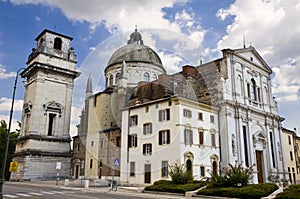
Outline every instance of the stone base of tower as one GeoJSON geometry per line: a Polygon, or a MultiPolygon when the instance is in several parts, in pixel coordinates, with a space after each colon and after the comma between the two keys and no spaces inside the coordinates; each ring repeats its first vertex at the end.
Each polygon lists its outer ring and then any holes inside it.
{"type": "Polygon", "coordinates": [[[23,156],[15,156],[13,159],[14,162],[18,162],[18,172],[12,172],[10,180],[13,181],[29,181],[50,180],[56,180],[59,172],[59,179],[66,179],[70,177],[71,156],[67,157],[51,156],[39,155],[34,155],[30,154],[23,156]],[[56,169],[57,163],[61,164],[61,169],[59,170],[56,169]]]}

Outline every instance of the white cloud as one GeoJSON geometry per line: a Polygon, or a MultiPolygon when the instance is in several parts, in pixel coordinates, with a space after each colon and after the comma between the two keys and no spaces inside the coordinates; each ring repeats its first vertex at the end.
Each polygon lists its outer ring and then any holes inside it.
{"type": "Polygon", "coordinates": [[[35,18],[36,21],[40,22],[41,20],[41,18],[37,16],[35,18]]]}
{"type": "Polygon", "coordinates": [[[70,136],[72,137],[76,135],[77,135],[77,129],[76,124],[77,126],[80,122],[80,117],[82,108],[77,108],[79,107],[72,106],[71,109],[71,118],[70,129],[69,133],[70,131],[70,136]]]}
{"type": "Polygon", "coordinates": [[[110,32],[121,31],[126,31],[133,30],[136,24],[140,27],[166,28],[168,29],[179,30],[179,27],[175,24],[170,22],[164,18],[164,13],[161,8],[172,7],[176,3],[183,3],[187,1],[179,0],[154,0],[150,1],[146,0],[133,0],[129,1],[111,0],[102,0],[101,3],[97,0],[90,0],[89,3],[79,0],[73,0],[71,4],[67,1],[53,0],[12,0],[11,2],[17,5],[24,4],[41,4],[59,8],[64,13],[66,17],[72,20],[81,22],[86,21],[94,25],[89,26],[93,30],[98,23],[104,24],[110,32]]]}
{"type": "MultiPolygon", "coordinates": [[[[8,99],[8,98],[3,97],[1,98],[0,99],[0,111],[7,111],[9,112],[11,108],[12,99],[8,99]]],[[[15,100],[14,103],[14,109],[12,110],[17,111],[22,111],[23,104],[23,100],[15,100]]]]}
{"type": "Polygon", "coordinates": [[[13,77],[15,77],[16,76],[16,72],[11,72],[7,73],[5,66],[4,66],[0,64],[0,79],[7,79],[13,77]]]}

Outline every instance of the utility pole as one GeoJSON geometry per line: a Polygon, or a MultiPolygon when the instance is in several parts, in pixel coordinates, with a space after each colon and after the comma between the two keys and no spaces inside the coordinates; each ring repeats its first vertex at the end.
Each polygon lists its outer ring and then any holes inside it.
{"type": "Polygon", "coordinates": [[[7,130],[7,137],[6,144],[5,157],[3,162],[3,166],[2,175],[0,181],[0,199],[3,199],[3,186],[5,179],[5,173],[7,160],[9,144],[9,138],[11,127],[13,113],[14,103],[15,95],[17,84],[19,73],[21,70],[25,70],[27,68],[22,68],[18,69],[15,79],[13,91],[12,101],[10,113],[8,129],[7,130]]]}

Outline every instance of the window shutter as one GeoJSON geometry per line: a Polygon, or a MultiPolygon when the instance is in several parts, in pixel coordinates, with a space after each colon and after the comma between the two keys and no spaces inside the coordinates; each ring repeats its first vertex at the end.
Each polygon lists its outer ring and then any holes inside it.
{"type": "Polygon", "coordinates": [[[137,136],[138,135],[134,136],[135,142],[135,147],[137,147],[137,136]]]}
{"type": "Polygon", "coordinates": [[[162,110],[160,110],[159,113],[159,121],[162,121],[162,110]]]}
{"type": "Polygon", "coordinates": [[[170,144],[170,130],[167,130],[167,144],[170,144]]]}
{"type": "Polygon", "coordinates": [[[152,144],[149,144],[150,152],[151,155],[152,153],[152,144]]]}
{"type": "Polygon", "coordinates": [[[143,153],[145,156],[146,152],[146,144],[143,144],[143,153]]]}
{"type": "Polygon", "coordinates": [[[189,130],[190,134],[190,143],[188,144],[193,144],[193,131],[191,130],[189,130]]]}
{"type": "Polygon", "coordinates": [[[170,109],[166,109],[166,116],[167,120],[170,120],[170,109]]]}
{"type": "Polygon", "coordinates": [[[159,131],[159,145],[162,145],[162,131],[159,131]]]}
{"type": "Polygon", "coordinates": [[[143,128],[143,133],[145,136],[146,132],[146,125],[144,123],[143,128]]]}
{"type": "Polygon", "coordinates": [[[188,130],[184,129],[184,143],[187,144],[187,131],[188,130]]]}
{"type": "Polygon", "coordinates": [[[152,123],[148,124],[150,125],[150,134],[152,134],[152,123]]]}
{"type": "Polygon", "coordinates": [[[130,135],[128,135],[128,147],[133,147],[131,146],[132,140],[132,136],[130,135]]]}
{"type": "Polygon", "coordinates": [[[204,141],[203,137],[204,139],[204,137],[203,133],[204,135],[203,131],[200,131],[199,134],[199,138],[200,136],[199,140],[199,144],[202,145],[203,145],[204,141]]]}

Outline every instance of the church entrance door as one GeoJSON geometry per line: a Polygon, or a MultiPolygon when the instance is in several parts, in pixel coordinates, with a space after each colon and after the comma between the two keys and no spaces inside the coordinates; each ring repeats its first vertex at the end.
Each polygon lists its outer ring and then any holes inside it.
{"type": "Polygon", "coordinates": [[[263,175],[262,160],[262,151],[256,151],[256,161],[257,169],[258,183],[263,183],[263,175]]]}

